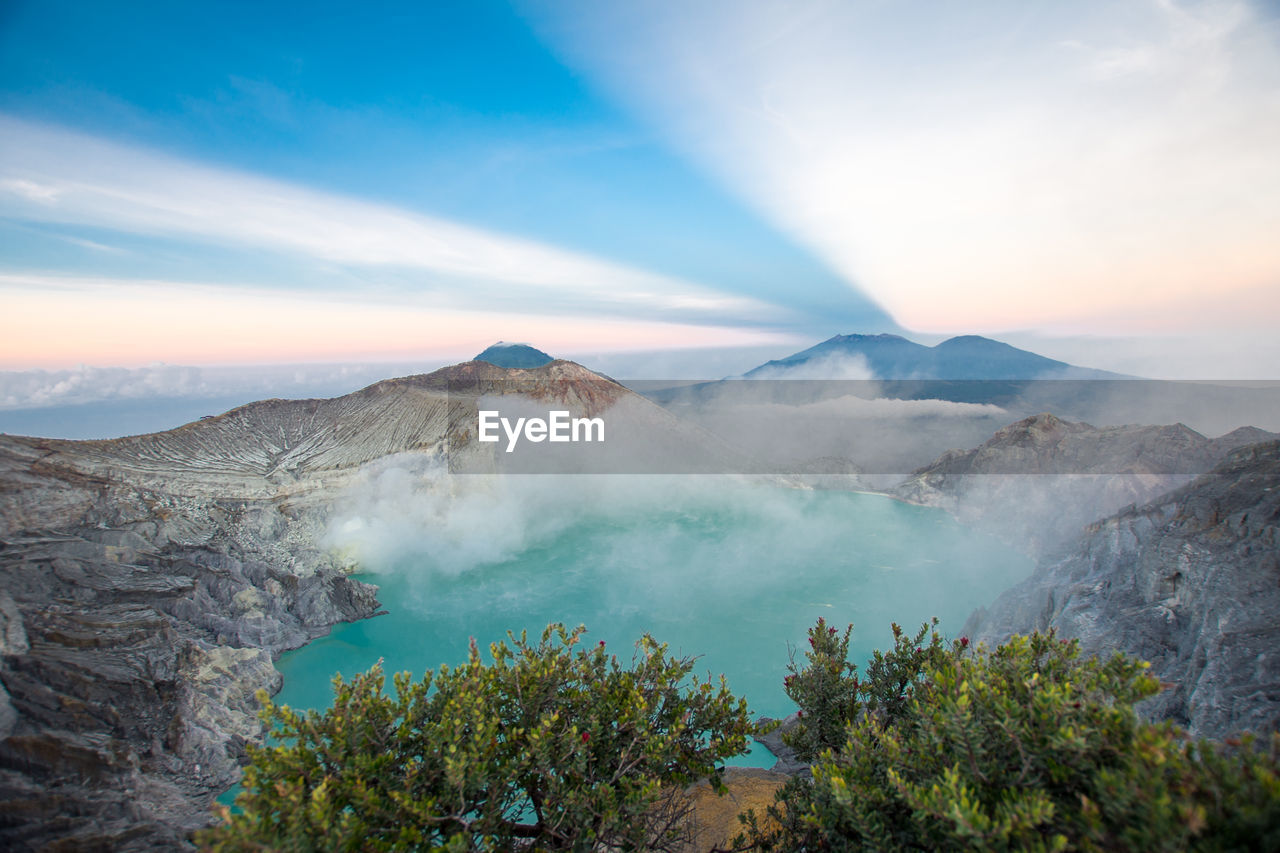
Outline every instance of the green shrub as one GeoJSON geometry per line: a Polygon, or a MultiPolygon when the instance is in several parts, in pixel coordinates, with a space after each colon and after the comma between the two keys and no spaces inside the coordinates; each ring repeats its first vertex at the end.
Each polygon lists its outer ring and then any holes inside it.
{"type": "Polygon", "coordinates": [[[813,761],[825,750],[840,750],[845,743],[848,723],[865,713],[874,716],[883,723],[898,718],[907,707],[916,677],[925,665],[940,661],[947,653],[946,645],[936,631],[936,619],[922,627],[914,637],[906,635],[897,624],[891,625],[895,644],[888,654],[877,649],[868,663],[865,681],[858,679],[856,666],[847,659],[852,624],[841,634],[821,618],[809,632],[805,667],[801,670],[792,656],[784,683],[785,692],[800,710],[793,728],[783,734],[783,739],[801,761],[813,761]]]}
{"type": "MultiPolygon", "coordinates": [[[[840,745],[823,751],[812,765],[812,779],[795,779],[780,792],[778,805],[770,810],[778,827],[765,832],[749,819],[747,839],[765,850],[1280,850],[1280,763],[1277,740],[1262,748],[1250,740],[1230,748],[1190,743],[1174,725],[1143,723],[1132,706],[1160,689],[1144,663],[1117,655],[1107,659],[1082,658],[1078,644],[1042,634],[1014,638],[996,650],[970,649],[965,639],[946,646],[927,626],[913,639],[895,628],[895,646],[885,655],[878,652],[853,698],[825,706],[812,702],[805,718],[812,731],[846,730],[840,745]],[[824,706],[839,712],[841,719],[814,720],[812,714],[824,706]]],[[[824,683],[839,664],[829,655],[847,650],[847,644],[821,644],[823,651],[791,683],[824,683]]],[[[836,636],[820,622],[815,632],[836,636]]]]}
{"type": "Polygon", "coordinates": [[[223,824],[200,834],[197,841],[211,850],[404,850],[442,847],[449,850],[500,849],[594,850],[598,844],[659,850],[679,840],[682,828],[676,800],[664,795],[706,775],[719,785],[718,763],[745,750],[753,729],[745,702],[732,696],[724,685],[688,679],[693,660],[668,658],[666,647],[644,636],[630,665],[625,667],[600,644],[578,648],[584,630],[551,625],[534,644],[525,635],[491,646],[492,663],[485,665],[473,642],[468,662],[455,669],[444,667],[414,683],[406,673],[395,676],[395,697],[386,695],[380,666],[346,683],[336,677],[333,707],[302,715],[259,696],[278,745],[251,748],[236,814],[225,813],[223,824]]]}
{"type": "Polygon", "coordinates": [[[842,635],[819,618],[817,625],[809,631],[809,649],[805,654],[807,665],[802,669],[797,666],[793,655],[788,667],[789,673],[784,680],[784,688],[788,696],[799,708],[798,718],[794,726],[781,737],[801,761],[813,761],[823,750],[840,747],[845,739],[846,720],[855,718],[861,706],[856,666],[848,661],[848,647],[852,625],[842,635]]]}

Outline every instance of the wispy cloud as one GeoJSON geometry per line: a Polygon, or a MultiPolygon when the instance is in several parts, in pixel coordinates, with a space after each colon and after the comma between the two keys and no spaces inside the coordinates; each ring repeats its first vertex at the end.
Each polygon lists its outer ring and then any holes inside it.
{"type": "Polygon", "coordinates": [[[61,239],[72,244],[95,252],[119,255],[128,254],[127,250],[114,246],[107,245],[96,241],[67,235],[59,235],[61,239]]]}
{"type": "Polygon", "coordinates": [[[1107,1],[1045,6],[1015,2],[894,4],[811,0],[748,3],[692,0],[631,7],[587,2],[530,3],[533,19],[551,43],[745,199],[883,305],[907,328],[975,331],[1017,328],[1120,332],[1197,328],[1208,316],[1231,325],[1268,326],[1280,308],[1280,46],[1275,18],[1248,2],[1107,1]],[[1216,307],[1232,299],[1251,308],[1225,319],[1216,307]]]}
{"type": "Polygon", "coordinates": [[[56,201],[59,194],[58,189],[51,185],[38,183],[24,178],[5,178],[0,181],[0,192],[13,195],[28,201],[44,204],[50,204],[56,201]]]}
{"type": "Polygon", "coordinates": [[[500,289],[507,310],[537,310],[539,302],[550,302],[556,311],[666,321],[721,324],[778,322],[786,312],[761,302],[602,259],[381,204],[329,194],[293,184],[206,166],[0,115],[0,214],[21,220],[87,227],[245,249],[265,250],[296,257],[301,265],[321,263],[386,273],[401,291],[446,290],[454,307],[492,308],[494,291],[500,289]],[[405,285],[405,272],[417,274],[412,284],[405,285]]]}

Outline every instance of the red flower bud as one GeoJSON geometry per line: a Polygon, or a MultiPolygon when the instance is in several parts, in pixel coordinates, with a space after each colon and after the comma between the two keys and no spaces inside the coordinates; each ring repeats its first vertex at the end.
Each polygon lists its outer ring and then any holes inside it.
{"type": "Polygon", "coordinates": [[[581,732],[581,739],[583,743],[588,742],[589,738],[589,733],[585,732],[581,732]]]}
{"type": "Polygon", "coordinates": [[[961,636],[960,641],[961,647],[964,648],[969,645],[969,640],[967,636],[961,636]]]}

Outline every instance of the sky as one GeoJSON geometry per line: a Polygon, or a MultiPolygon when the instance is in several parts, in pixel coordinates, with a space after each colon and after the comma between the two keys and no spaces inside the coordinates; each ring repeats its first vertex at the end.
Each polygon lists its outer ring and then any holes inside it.
{"type": "Polygon", "coordinates": [[[558,355],[731,351],[782,356],[835,334],[897,332],[930,342],[951,334],[982,333],[1076,363],[1148,375],[1272,379],[1280,321],[1280,6],[1256,2],[935,2],[474,0],[426,3],[112,3],[0,0],[0,372],[44,370],[85,379],[156,366],[449,361],[468,357],[496,339],[527,341],[558,355]]]}

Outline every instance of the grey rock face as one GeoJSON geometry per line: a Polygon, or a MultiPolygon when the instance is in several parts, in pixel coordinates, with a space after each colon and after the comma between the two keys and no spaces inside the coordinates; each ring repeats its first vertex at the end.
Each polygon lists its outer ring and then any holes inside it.
{"type": "Polygon", "coordinates": [[[5,647],[0,670],[10,704],[0,748],[0,842],[11,848],[36,848],[50,841],[113,849],[170,849],[181,845],[186,831],[207,823],[210,799],[235,781],[245,742],[261,738],[255,691],[278,691],[281,681],[273,657],[326,632],[333,622],[370,616],[376,609],[374,589],[325,566],[302,578],[205,548],[155,547],[128,531],[94,529],[54,534],[11,536],[0,547],[0,609],[5,647]],[[253,600],[260,608],[238,609],[236,601],[253,600]],[[268,597],[262,588],[274,579],[276,594],[268,597]]]}
{"type": "Polygon", "coordinates": [[[1234,450],[1220,465],[1183,488],[1090,525],[1080,539],[1058,557],[1044,561],[1031,578],[1000,596],[990,608],[974,613],[964,631],[976,639],[996,644],[1014,633],[1055,628],[1065,637],[1077,637],[1090,654],[1120,651],[1151,661],[1155,675],[1171,686],[1143,705],[1150,717],[1173,719],[1201,737],[1221,738],[1242,730],[1266,732],[1280,728],[1280,552],[1276,532],[1280,521],[1280,442],[1273,441],[1234,450]]]}
{"type": "MultiPolygon", "coordinates": [[[[792,713],[778,722],[778,726],[771,732],[753,738],[765,746],[777,760],[771,770],[775,773],[809,776],[810,772],[810,764],[797,758],[794,750],[783,741],[783,735],[792,730],[799,721],[799,713],[792,713]]],[[[761,716],[759,723],[774,722],[771,718],[761,716]]]]}

